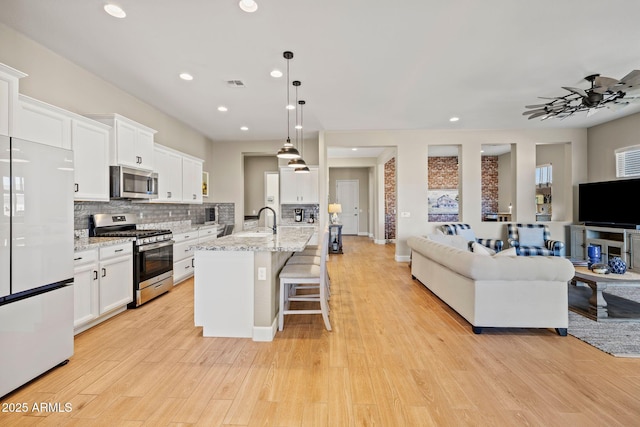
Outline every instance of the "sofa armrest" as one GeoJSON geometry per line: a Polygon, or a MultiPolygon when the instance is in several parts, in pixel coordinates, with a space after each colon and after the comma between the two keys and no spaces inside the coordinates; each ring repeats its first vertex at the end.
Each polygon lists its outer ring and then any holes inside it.
{"type": "Polygon", "coordinates": [[[484,246],[494,250],[494,251],[499,252],[503,249],[503,241],[499,239],[483,239],[479,238],[477,239],[476,239],[478,243],[484,246]]]}
{"type": "Polygon", "coordinates": [[[519,241],[513,238],[509,238],[508,241],[508,242],[511,248],[512,247],[518,248],[520,246],[519,241]]]}

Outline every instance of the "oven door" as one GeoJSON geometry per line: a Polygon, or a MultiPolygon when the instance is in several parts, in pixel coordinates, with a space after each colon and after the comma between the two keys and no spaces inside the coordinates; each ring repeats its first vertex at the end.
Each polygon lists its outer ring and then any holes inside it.
{"type": "Polygon", "coordinates": [[[140,283],[173,270],[173,240],[139,246],[135,258],[135,272],[136,286],[140,283]]]}

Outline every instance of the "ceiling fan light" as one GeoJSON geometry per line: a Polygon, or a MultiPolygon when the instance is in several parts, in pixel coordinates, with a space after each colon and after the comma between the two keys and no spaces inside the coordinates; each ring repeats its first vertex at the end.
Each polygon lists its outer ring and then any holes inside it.
{"type": "Polygon", "coordinates": [[[239,5],[240,9],[248,13],[252,13],[256,11],[257,11],[258,7],[257,3],[253,0],[240,0],[239,5]]]}

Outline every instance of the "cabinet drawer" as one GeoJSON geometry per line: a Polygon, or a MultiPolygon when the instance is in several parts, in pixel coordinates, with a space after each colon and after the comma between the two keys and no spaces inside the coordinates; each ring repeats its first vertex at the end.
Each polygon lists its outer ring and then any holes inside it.
{"type": "Polygon", "coordinates": [[[193,258],[192,256],[179,261],[174,262],[174,272],[173,270],[174,284],[175,284],[193,275],[194,271],[193,264],[193,258]]]}
{"type": "Polygon", "coordinates": [[[198,230],[198,238],[200,239],[207,238],[212,238],[217,237],[217,233],[218,233],[217,227],[213,227],[213,228],[202,229],[198,230]]]}
{"type": "Polygon", "coordinates": [[[116,256],[120,256],[128,254],[132,254],[133,250],[133,242],[116,245],[100,248],[100,253],[99,255],[101,260],[111,258],[116,256]]]}
{"type": "Polygon", "coordinates": [[[174,258],[174,262],[177,261],[182,260],[188,257],[193,257],[193,250],[189,248],[196,243],[196,239],[190,239],[190,240],[179,243],[174,244],[173,248],[174,258]]]}
{"type": "Polygon", "coordinates": [[[98,258],[98,250],[93,249],[93,250],[78,251],[74,253],[74,266],[78,266],[86,264],[93,263],[97,262],[98,258]]]}
{"type": "Polygon", "coordinates": [[[195,231],[183,233],[175,234],[173,235],[173,239],[176,244],[178,244],[185,241],[192,240],[198,238],[198,232],[196,229],[195,231]]]}

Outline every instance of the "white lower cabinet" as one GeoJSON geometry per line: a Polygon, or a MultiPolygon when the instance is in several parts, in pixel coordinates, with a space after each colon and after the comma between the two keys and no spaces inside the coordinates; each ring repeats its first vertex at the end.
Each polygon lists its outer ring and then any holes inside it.
{"type": "Polygon", "coordinates": [[[174,246],[174,270],[173,274],[174,280],[174,286],[188,278],[193,276],[195,267],[194,252],[190,247],[198,243],[217,238],[217,226],[205,227],[185,233],[173,234],[174,246]]]}
{"type": "Polygon", "coordinates": [[[198,230],[176,234],[173,235],[174,244],[173,248],[174,252],[174,269],[173,273],[174,281],[174,285],[192,276],[194,272],[193,250],[189,249],[190,246],[197,243],[198,235],[198,230]]]}
{"type": "Polygon", "coordinates": [[[127,304],[133,300],[133,248],[131,242],[101,248],[76,252],[74,258],[74,324],[76,334],[93,326],[126,309],[127,304]]]}

